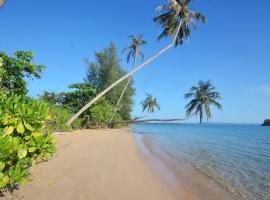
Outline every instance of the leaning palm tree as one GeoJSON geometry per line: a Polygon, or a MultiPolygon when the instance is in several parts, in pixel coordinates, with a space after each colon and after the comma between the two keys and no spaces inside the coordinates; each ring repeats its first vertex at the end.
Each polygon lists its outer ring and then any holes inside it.
{"type": "Polygon", "coordinates": [[[172,41],[169,45],[162,49],[156,54],[152,57],[143,63],[136,67],[130,72],[113,83],[94,98],[79,111],[66,123],[69,125],[86,110],[103,96],[120,83],[134,74],[148,64],[160,56],[168,50],[174,46],[177,47],[190,37],[191,33],[191,27],[196,28],[195,21],[199,21],[204,23],[208,20],[200,13],[189,10],[189,5],[192,0],[169,0],[167,4],[162,6],[158,6],[157,11],[162,11],[162,14],[154,18],[154,22],[162,26],[163,30],[162,34],[157,38],[160,39],[166,37],[173,37],[172,41]]]}
{"type": "Polygon", "coordinates": [[[221,97],[219,93],[215,91],[215,87],[212,85],[210,81],[199,81],[199,82],[198,86],[195,86],[191,87],[189,93],[185,94],[184,96],[186,99],[191,98],[193,99],[186,105],[186,112],[187,116],[197,115],[199,114],[200,119],[200,123],[201,125],[203,118],[205,112],[208,121],[211,117],[212,119],[212,114],[210,108],[211,104],[212,105],[216,107],[220,110],[222,110],[222,105],[217,101],[221,99],[221,97]]]}
{"type": "MultiPolygon", "coordinates": [[[[142,39],[143,35],[141,33],[140,35],[136,37],[132,35],[130,36],[129,37],[131,41],[130,40],[130,45],[124,49],[123,48],[123,53],[127,51],[128,50],[127,58],[127,62],[128,64],[131,58],[133,59],[133,68],[134,70],[136,63],[138,54],[141,58],[142,63],[144,59],[144,55],[140,48],[140,46],[146,45],[147,42],[142,39]]],[[[133,77],[133,75],[131,75],[126,84],[118,100],[116,105],[112,116],[110,122],[112,122],[118,107],[123,97],[123,96],[133,77]]]]}
{"type": "Polygon", "coordinates": [[[158,103],[157,98],[155,98],[151,95],[153,94],[150,94],[146,93],[146,97],[147,96],[145,100],[141,102],[142,108],[143,108],[142,112],[147,111],[149,113],[153,113],[155,112],[155,108],[158,108],[156,109],[160,110],[160,107],[158,103]]]}

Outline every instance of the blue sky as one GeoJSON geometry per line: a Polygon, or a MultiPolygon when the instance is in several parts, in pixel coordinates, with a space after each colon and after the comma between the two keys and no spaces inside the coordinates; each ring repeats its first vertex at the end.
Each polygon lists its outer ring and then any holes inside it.
{"type": "MultiPolygon", "coordinates": [[[[189,42],[178,48],[171,50],[141,71],[135,76],[137,93],[134,98],[135,102],[133,116],[141,116],[140,102],[147,91],[159,99],[161,111],[147,117],[172,118],[185,116],[184,106],[188,103],[183,97],[190,87],[200,80],[211,79],[223,97],[222,103],[224,108],[222,112],[213,109],[214,117],[211,122],[231,122],[260,123],[264,119],[270,116],[270,82],[269,78],[270,72],[270,25],[270,0],[259,0],[255,2],[250,0],[228,0],[224,1],[210,0],[193,0],[192,9],[204,13],[208,19],[208,24],[199,26],[199,30],[194,32],[189,42]]],[[[65,0],[49,0],[45,1],[29,0],[25,1],[17,0],[10,0],[0,12],[0,49],[11,54],[16,50],[31,50],[35,52],[35,63],[43,64],[47,67],[42,79],[31,81],[29,85],[31,95],[35,96],[45,90],[59,92],[67,89],[67,85],[82,81],[86,68],[83,59],[87,58],[93,60],[95,51],[103,50],[111,41],[117,44],[119,51],[128,44],[127,35],[143,33],[148,45],[143,49],[147,58],[171,41],[167,40],[157,42],[156,38],[161,30],[152,22],[152,18],[156,15],[155,10],[156,6],[166,3],[166,0],[139,0],[135,1],[117,0],[97,1],[79,0],[75,1],[65,0]]],[[[125,69],[130,70],[131,66],[126,64],[123,56],[123,65],[125,69]]],[[[192,118],[191,122],[197,120],[192,118]]]]}

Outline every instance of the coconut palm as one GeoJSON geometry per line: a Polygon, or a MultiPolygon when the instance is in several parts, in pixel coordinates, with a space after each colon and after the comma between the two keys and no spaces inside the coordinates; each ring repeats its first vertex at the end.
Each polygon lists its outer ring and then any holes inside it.
{"type": "Polygon", "coordinates": [[[150,94],[146,93],[146,97],[147,96],[145,100],[141,102],[142,108],[143,108],[142,112],[147,111],[149,113],[153,113],[155,112],[155,108],[158,108],[156,109],[160,110],[160,107],[158,103],[157,98],[155,98],[151,95],[153,94],[150,94]]]}
{"type": "Polygon", "coordinates": [[[158,7],[157,10],[163,12],[162,14],[154,18],[154,22],[161,26],[162,26],[163,30],[161,34],[159,35],[158,40],[159,40],[165,37],[176,37],[174,45],[177,47],[179,45],[183,44],[184,41],[189,39],[191,35],[191,28],[197,29],[196,23],[194,22],[198,21],[204,23],[208,22],[207,21],[206,17],[200,13],[189,10],[189,5],[191,1],[192,0],[169,0],[167,5],[163,5],[158,7]]]}
{"type": "MultiPolygon", "coordinates": [[[[128,51],[127,58],[127,62],[128,64],[131,58],[133,59],[133,68],[134,70],[136,63],[138,54],[141,58],[142,63],[144,59],[144,55],[140,48],[140,46],[146,45],[147,42],[142,39],[144,35],[140,34],[140,35],[136,37],[132,35],[130,37],[129,35],[130,41],[130,45],[127,47],[123,49],[123,53],[127,51],[128,51]]],[[[117,109],[122,99],[125,92],[133,77],[133,75],[131,75],[128,80],[120,96],[116,105],[111,119],[110,121],[111,123],[115,115],[117,109]]]]}
{"type": "Polygon", "coordinates": [[[158,7],[157,10],[162,12],[162,14],[154,18],[154,20],[157,24],[162,26],[163,30],[162,34],[157,38],[160,39],[166,37],[173,37],[172,41],[169,45],[162,49],[156,54],[143,63],[136,67],[130,72],[113,83],[94,98],[79,111],[66,123],[69,125],[86,110],[103,96],[120,83],[134,74],[148,64],[160,56],[168,50],[174,46],[178,46],[183,43],[184,40],[188,39],[191,34],[190,28],[192,27],[196,28],[195,21],[200,21],[204,23],[206,22],[206,18],[202,14],[189,10],[189,5],[192,0],[169,0],[168,4],[158,7]]]}
{"type": "Polygon", "coordinates": [[[186,112],[187,116],[196,115],[196,117],[199,113],[200,120],[200,124],[201,124],[205,113],[208,121],[212,116],[210,106],[214,106],[218,108],[220,110],[222,110],[222,105],[217,101],[222,98],[219,93],[215,91],[215,87],[212,85],[210,81],[199,81],[198,86],[195,86],[191,87],[189,93],[188,93],[183,96],[187,99],[192,98],[192,99],[186,106],[186,112]]]}

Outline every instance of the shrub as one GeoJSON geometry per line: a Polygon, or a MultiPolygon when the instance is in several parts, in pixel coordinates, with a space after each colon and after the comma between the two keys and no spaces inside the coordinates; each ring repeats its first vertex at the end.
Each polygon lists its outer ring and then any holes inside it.
{"type": "Polygon", "coordinates": [[[70,117],[72,117],[74,113],[63,107],[49,104],[50,110],[49,112],[51,117],[48,121],[47,124],[47,129],[52,132],[61,131],[69,131],[73,129],[80,128],[81,124],[81,122],[79,119],[75,120],[71,127],[66,126],[66,122],[68,121],[70,117]]]}
{"type": "Polygon", "coordinates": [[[28,168],[36,162],[42,160],[50,158],[55,151],[55,141],[51,133],[46,128],[46,121],[50,118],[49,113],[49,107],[44,102],[35,100],[27,97],[18,96],[18,95],[0,92],[0,189],[14,187],[16,184],[25,182],[29,180],[28,168]]]}
{"type": "MultiPolygon", "coordinates": [[[[83,114],[81,118],[82,122],[82,124],[85,128],[102,127],[107,127],[108,123],[110,121],[113,114],[113,107],[109,102],[109,101],[104,98],[102,98],[99,102],[89,109],[84,113],[83,114]]],[[[117,112],[114,119],[115,120],[121,120],[121,118],[117,112]]]]}

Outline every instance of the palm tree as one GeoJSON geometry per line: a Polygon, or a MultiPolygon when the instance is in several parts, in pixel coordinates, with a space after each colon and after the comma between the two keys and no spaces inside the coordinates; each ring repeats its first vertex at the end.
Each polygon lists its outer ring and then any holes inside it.
{"type": "Polygon", "coordinates": [[[195,21],[200,21],[198,22],[206,23],[207,21],[206,17],[200,13],[192,11],[189,10],[189,5],[191,1],[192,0],[168,0],[168,4],[157,7],[156,11],[160,11],[164,13],[154,18],[154,22],[161,26],[162,26],[163,30],[161,34],[158,36],[158,40],[161,40],[162,38],[169,37],[175,37],[175,41],[174,43],[175,47],[176,47],[184,43],[185,40],[188,40],[191,35],[191,28],[197,29],[197,27],[195,21]]]}
{"type": "MultiPolygon", "coordinates": [[[[132,35],[130,36],[129,37],[131,41],[130,40],[130,45],[124,49],[123,48],[123,53],[128,50],[127,59],[127,63],[129,63],[130,59],[133,58],[133,69],[134,69],[136,64],[138,53],[141,57],[141,58],[142,63],[144,59],[144,55],[140,48],[140,46],[146,45],[147,42],[142,39],[143,37],[143,35],[141,33],[140,35],[136,37],[132,35]]],[[[110,121],[111,123],[115,115],[117,109],[122,99],[125,92],[133,77],[133,75],[131,75],[126,84],[119,98],[115,108],[111,119],[110,121]]]]}
{"type": "Polygon", "coordinates": [[[174,46],[176,47],[181,44],[182,44],[184,40],[188,39],[191,34],[190,27],[196,28],[195,23],[196,20],[201,22],[206,23],[206,18],[202,14],[189,10],[189,5],[192,0],[169,0],[168,4],[158,7],[157,11],[162,11],[162,14],[154,18],[154,20],[157,24],[162,26],[163,30],[162,34],[160,35],[158,39],[165,37],[173,37],[172,42],[167,46],[159,51],[159,52],[143,63],[136,67],[130,72],[113,83],[94,98],[79,111],[72,117],[71,117],[67,123],[68,126],[78,117],[86,110],[103,96],[120,83],[134,74],[148,64],[160,56],[168,50],[174,46]]]}
{"type": "Polygon", "coordinates": [[[148,113],[153,113],[155,112],[155,108],[158,108],[156,109],[160,110],[160,107],[157,101],[157,98],[155,98],[151,95],[153,94],[150,94],[146,93],[146,97],[147,96],[145,100],[141,102],[142,108],[143,108],[142,112],[144,112],[146,109],[148,113]]]}
{"type": "Polygon", "coordinates": [[[199,81],[198,86],[195,86],[191,87],[189,93],[185,94],[184,96],[186,99],[191,98],[193,99],[186,105],[186,112],[187,116],[196,115],[196,117],[199,113],[200,121],[201,125],[203,118],[205,112],[208,121],[212,116],[211,109],[210,111],[210,106],[212,105],[216,107],[220,110],[222,110],[222,105],[217,101],[222,98],[219,93],[215,91],[215,87],[212,85],[210,81],[199,81]]]}

